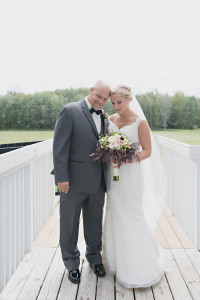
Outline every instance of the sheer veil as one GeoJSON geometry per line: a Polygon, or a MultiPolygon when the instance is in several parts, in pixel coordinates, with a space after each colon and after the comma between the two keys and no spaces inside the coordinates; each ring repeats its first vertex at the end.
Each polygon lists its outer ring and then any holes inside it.
{"type": "MultiPolygon", "coordinates": [[[[143,172],[144,180],[144,188],[143,201],[144,211],[145,217],[151,229],[155,228],[157,220],[161,214],[164,206],[165,201],[166,187],[166,176],[164,168],[161,159],[159,150],[154,137],[150,129],[150,131],[152,148],[152,152],[151,157],[142,161],[143,172]]],[[[132,96],[132,101],[130,101],[130,108],[138,115],[140,119],[147,121],[142,109],[140,105],[135,96],[132,96]]]]}

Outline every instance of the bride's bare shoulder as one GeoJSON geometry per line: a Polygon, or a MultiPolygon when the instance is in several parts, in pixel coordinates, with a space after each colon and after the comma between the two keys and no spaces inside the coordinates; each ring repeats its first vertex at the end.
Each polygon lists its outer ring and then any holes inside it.
{"type": "Polygon", "coordinates": [[[140,118],[139,117],[139,116],[133,112],[132,116],[132,120],[135,121],[140,118]]]}

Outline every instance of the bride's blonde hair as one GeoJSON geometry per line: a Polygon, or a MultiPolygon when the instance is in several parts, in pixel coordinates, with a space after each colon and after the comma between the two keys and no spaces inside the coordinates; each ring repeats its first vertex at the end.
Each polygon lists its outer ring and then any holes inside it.
{"type": "Polygon", "coordinates": [[[111,95],[115,94],[119,94],[118,93],[127,98],[130,98],[130,100],[132,99],[132,95],[131,88],[125,85],[119,85],[111,89],[111,95]]]}

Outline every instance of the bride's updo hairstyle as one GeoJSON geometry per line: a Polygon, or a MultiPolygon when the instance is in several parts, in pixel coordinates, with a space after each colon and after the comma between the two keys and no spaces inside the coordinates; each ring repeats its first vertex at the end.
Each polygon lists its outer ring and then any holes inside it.
{"type": "Polygon", "coordinates": [[[131,88],[125,85],[119,85],[111,89],[111,95],[114,94],[118,94],[118,93],[122,95],[123,97],[130,98],[131,101],[132,99],[132,95],[131,88]]]}

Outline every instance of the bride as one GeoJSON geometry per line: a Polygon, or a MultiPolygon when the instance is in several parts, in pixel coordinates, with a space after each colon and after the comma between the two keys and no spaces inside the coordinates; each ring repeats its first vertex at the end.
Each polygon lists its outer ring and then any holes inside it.
{"type": "Polygon", "coordinates": [[[139,104],[136,99],[132,99],[131,90],[129,87],[120,85],[111,91],[111,102],[116,113],[110,116],[108,120],[109,124],[109,131],[119,131],[126,135],[131,142],[135,143],[139,142],[141,149],[139,153],[140,163],[135,161],[122,165],[119,170],[119,181],[113,181],[113,171],[110,163],[108,170],[108,177],[107,202],[104,229],[104,254],[108,273],[115,274],[117,281],[127,288],[131,288],[148,287],[159,282],[164,272],[164,268],[161,262],[158,246],[153,237],[151,232],[156,220],[162,209],[163,187],[159,181],[161,176],[158,159],[159,159],[159,153],[155,153],[156,149],[150,129],[139,104]],[[156,164],[154,159],[156,155],[156,164]]]}

